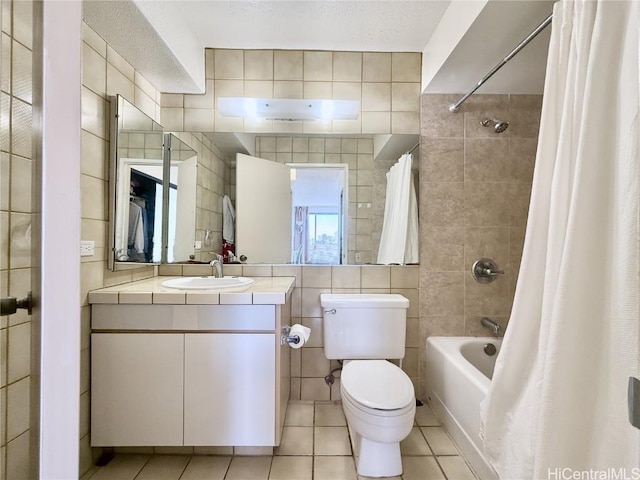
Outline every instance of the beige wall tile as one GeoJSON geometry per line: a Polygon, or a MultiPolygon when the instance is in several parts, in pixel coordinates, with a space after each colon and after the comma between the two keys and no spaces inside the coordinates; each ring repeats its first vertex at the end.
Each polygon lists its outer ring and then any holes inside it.
{"type": "Polygon", "coordinates": [[[7,410],[11,413],[8,415],[6,427],[7,441],[10,442],[25,432],[29,429],[30,400],[29,396],[30,388],[30,382],[27,377],[7,387],[7,410]]]}
{"type": "Polygon", "coordinates": [[[162,107],[161,110],[161,124],[169,130],[173,130],[180,131],[184,130],[184,110],[181,108],[166,108],[162,107]]]}
{"type": "Polygon", "coordinates": [[[391,82],[391,53],[383,52],[363,52],[363,67],[362,80],[365,82],[391,82]]]}
{"type": "Polygon", "coordinates": [[[507,182],[511,177],[509,157],[509,139],[503,138],[498,139],[467,139],[465,142],[465,181],[470,182],[507,182]]]}
{"type": "Polygon", "coordinates": [[[420,298],[421,306],[421,313],[428,315],[462,315],[464,312],[464,289],[465,285],[463,272],[429,272],[428,277],[428,281],[425,289],[425,284],[421,283],[422,290],[420,298]]]}
{"type": "Polygon", "coordinates": [[[361,112],[362,122],[362,131],[371,134],[382,134],[391,132],[391,112],[361,112]]]}
{"type": "Polygon", "coordinates": [[[31,187],[32,161],[28,159],[16,156],[11,156],[11,174],[10,179],[11,197],[11,210],[15,212],[31,212],[32,208],[31,201],[31,187]]]}
{"type": "Polygon", "coordinates": [[[83,21],[82,28],[82,39],[92,48],[97,52],[104,58],[106,58],[107,52],[107,45],[104,39],[103,39],[90,27],[83,21]]]}
{"type": "Polygon", "coordinates": [[[430,138],[464,138],[464,114],[462,110],[456,114],[452,114],[448,109],[451,104],[458,101],[460,96],[452,95],[422,95],[422,102],[421,113],[422,117],[421,126],[421,135],[430,138]]]}
{"type": "Polygon", "coordinates": [[[214,109],[214,80],[206,80],[206,89],[204,94],[192,94],[178,95],[162,94],[162,106],[170,107],[201,108],[214,109]]]}
{"type": "Polygon", "coordinates": [[[393,83],[391,87],[392,89],[392,111],[396,112],[398,111],[419,112],[420,108],[420,83],[393,83]]]}
{"type": "Polygon", "coordinates": [[[301,51],[275,50],[273,54],[274,68],[274,80],[303,80],[303,52],[301,51]]]}
{"type": "Polygon", "coordinates": [[[463,255],[465,246],[464,240],[465,236],[465,231],[464,227],[449,227],[443,226],[427,225],[422,228],[421,237],[421,252],[420,257],[421,269],[428,271],[459,271],[464,269],[464,259],[463,255]]]}
{"type": "Polygon", "coordinates": [[[107,62],[113,66],[126,76],[126,78],[133,82],[135,81],[135,69],[115,50],[111,46],[107,45],[107,62]]]}
{"type": "Polygon", "coordinates": [[[416,112],[391,112],[391,131],[395,134],[417,134],[420,129],[420,123],[419,114],[416,112]]]}
{"type": "Polygon", "coordinates": [[[107,189],[107,185],[105,181],[97,178],[86,175],[81,175],[81,203],[82,217],[100,220],[107,220],[106,203],[107,189]]]}
{"type": "Polygon", "coordinates": [[[330,288],[320,289],[322,288],[302,288],[302,302],[301,317],[322,317],[322,310],[320,302],[320,295],[324,293],[331,293],[330,288]]]}
{"type": "Polygon", "coordinates": [[[464,205],[468,207],[465,211],[465,225],[472,226],[508,226],[510,221],[509,208],[510,204],[509,197],[509,184],[501,183],[466,182],[464,186],[464,205]]]}
{"type": "Polygon", "coordinates": [[[87,43],[83,43],[82,64],[82,83],[97,94],[104,94],[106,91],[106,59],[90,47],[87,43]]]}
{"type": "Polygon", "coordinates": [[[333,76],[332,67],[332,52],[322,51],[305,51],[303,57],[304,73],[303,73],[305,81],[331,81],[333,76]]]}
{"type": "Polygon", "coordinates": [[[272,80],[274,77],[274,52],[271,50],[244,50],[244,78],[247,80],[272,80]]]}
{"type": "Polygon", "coordinates": [[[330,400],[330,388],[326,384],[323,378],[301,378],[301,400],[330,400]]]}
{"type": "Polygon", "coordinates": [[[261,98],[273,98],[273,81],[259,80],[245,80],[244,85],[244,97],[261,98]]]}
{"type": "Polygon", "coordinates": [[[111,64],[107,63],[106,69],[107,73],[106,88],[106,93],[109,95],[120,95],[127,99],[129,102],[133,103],[135,95],[135,86],[133,81],[111,64]]]}
{"type": "Polygon", "coordinates": [[[314,266],[302,266],[302,285],[305,289],[309,287],[316,288],[330,288],[332,280],[331,279],[332,267],[314,266]]]}
{"type": "Polygon", "coordinates": [[[362,83],[362,111],[391,111],[391,83],[362,83]]]}
{"type": "Polygon", "coordinates": [[[361,88],[361,83],[357,82],[333,82],[333,94],[332,98],[336,100],[351,100],[360,101],[362,95],[361,88]]]}
{"type": "Polygon", "coordinates": [[[363,266],[361,269],[361,285],[364,290],[366,288],[371,289],[373,288],[378,289],[389,289],[391,286],[391,278],[390,267],[386,266],[363,266]]]}
{"type": "Polygon", "coordinates": [[[244,67],[243,50],[232,50],[216,49],[214,52],[214,64],[215,78],[228,80],[233,79],[244,79],[244,67]]]}
{"type": "Polygon", "coordinates": [[[273,81],[273,98],[303,98],[303,81],[273,81]]]}
{"type": "Polygon", "coordinates": [[[464,225],[465,217],[465,184],[461,183],[423,183],[421,180],[420,189],[420,208],[422,212],[421,219],[428,225],[453,226],[460,226],[464,225]]]}
{"type": "Polygon", "coordinates": [[[318,348],[310,347],[305,345],[305,347],[301,349],[301,374],[303,378],[312,377],[319,377],[324,378],[324,376],[328,374],[330,369],[329,362],[324,355],[324,351],[323,348],[318,348]]]}
{"type": "Polygon", "coordinates": [[[161,107],[167,107],[180,108],[184,107],[184,99],[185,95],[180,94],[161,93],[161,107]]]}
{"type": "Polygon", "coordinates": [[[420,271],[419,266],[390,266],[391,289],[395,289],[418,288],[419,284],[419,273],[420,271]]]}
{"type": "MultiPolygon", "coordinates": [[[[305,79],[303,86],[303,92],[304,98],[311,99],[328,99],[332,98],[333,92],[333,86],[332,82],[324,81],[308,81],[305,79]]],[[[313,122],[313,124],[316,124],[320,122],[313,122]]]]}
{"type": "Polygon", "coordinates": [[[391,54],[392,58],[392,82],[420,82],[422,67],[422,54],[413,52],[408,53],[398,52],[394,52],[391,54]]]}
{"type": "Polygon", "coordinates": [[[358,52],[333,52],[333,82],[361,82],[362,78],[362,53],[358,52]]]}
{"type": "Polygon", "coordinates": [[[420,168],[420,180],[424,182],[464,182],[464,139],[432,138],[422,137],[420,143],[420,157],[421,161],[420,168]]]}
{"type": "Polygon", "coordinates": [[[214,130],[214,117],[212,109],[196,108],[184,108],[184,127],[186,130],[200,132],[210,132],[214,130]]]}

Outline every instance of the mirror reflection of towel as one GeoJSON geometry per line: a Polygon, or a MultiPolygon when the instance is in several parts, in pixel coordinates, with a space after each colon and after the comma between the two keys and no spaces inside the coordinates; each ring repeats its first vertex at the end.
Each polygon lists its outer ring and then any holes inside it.
{"type": "Polygon", "coordinates": [[[226,194],[223,198],[223,233],[222,231],[223,240],[228,243],[233,244],[235,239],[235,210],[233,206],[229,197],[226,194]]]}
{"type": "Polygon", "coordinates": [[[129,217],[128,240],[129,248],[133,250],[136,253],[144,253],[145,242],[143,221],[142,214],[142,208],[131,201],[129,204],[129,217]]]}

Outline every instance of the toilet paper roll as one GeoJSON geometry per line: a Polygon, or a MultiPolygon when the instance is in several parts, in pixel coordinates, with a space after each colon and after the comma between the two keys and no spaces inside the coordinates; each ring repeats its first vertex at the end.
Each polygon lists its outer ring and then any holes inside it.
{"type": "Polygon", "coordinates": [[[294,324],[291,328],[289,333],[289,337],[299,336],[299,343],[289,343],[289,347],[296,349],[301,348],[308,340],[310,336],[311,329],[302,325],[298,324],[294,324]]]}

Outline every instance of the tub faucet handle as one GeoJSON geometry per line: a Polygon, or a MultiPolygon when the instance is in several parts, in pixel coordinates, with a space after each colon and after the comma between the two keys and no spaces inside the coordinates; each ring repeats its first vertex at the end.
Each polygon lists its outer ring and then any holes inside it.
{"type": "Polygon", "coordinates": [[[480,283],[489,283],[495,280],[498,275],[504,274],[504,270],[498,270],[497,264],[492,260],[488,258],[480,258],[473,264],[472,269],[472,274],[475,279],[480,283]]]}

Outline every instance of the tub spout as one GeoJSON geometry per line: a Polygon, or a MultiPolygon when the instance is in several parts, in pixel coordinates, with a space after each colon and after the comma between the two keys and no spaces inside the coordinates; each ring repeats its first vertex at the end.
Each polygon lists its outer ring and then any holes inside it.
{"type": "Polygon", "coordinates": [[[498,336],[501,328],[501,326],[496,322],[487,317],[482,317],[480,321],[481,325],[492,330],[494,334],[494,335],[498,336]]]}

